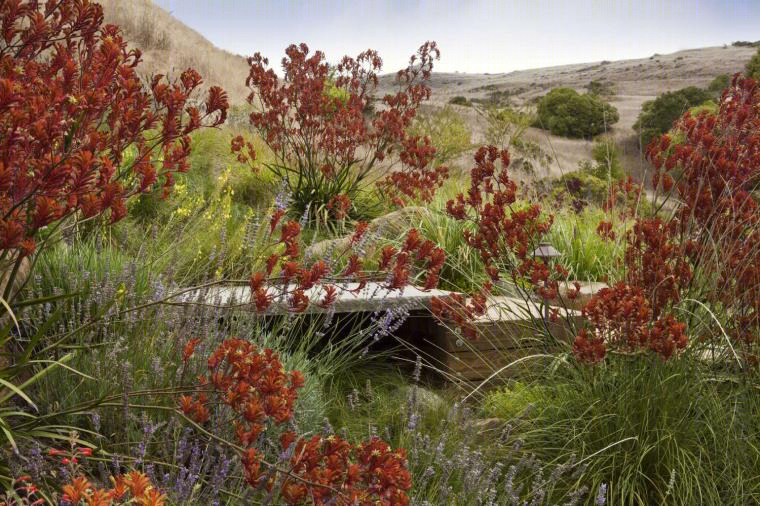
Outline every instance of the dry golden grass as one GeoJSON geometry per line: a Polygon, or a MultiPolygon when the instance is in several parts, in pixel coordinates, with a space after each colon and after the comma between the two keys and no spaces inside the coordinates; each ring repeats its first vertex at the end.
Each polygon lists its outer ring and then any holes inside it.
{"type": "Polygon", "coordinates": [[[143,52],[143,62],[139,68],[141,74],[163,74],[173,77],[189,67],[195,68],[202,76],[206,86],[219,85],[227,91],[232,104],[242,104],[248,94],[245,82],[249,68],[245,59],[241,56],[230,53],[216,47],[199,33],[182,23],[150,0],[98,0],[104,6],[105,22],[119,25],[123,30],[127,40],[143,52]]]}

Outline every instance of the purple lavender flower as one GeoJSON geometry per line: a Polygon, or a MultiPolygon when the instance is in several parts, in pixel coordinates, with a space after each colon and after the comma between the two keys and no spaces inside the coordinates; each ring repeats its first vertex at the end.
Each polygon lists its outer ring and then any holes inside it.
{"type": "Polygon", "coordinates": [[[595,502],[596,506],[605,506],[606,502],[607,490],[607,484],[602,482],[598,488],[595,502]]]}

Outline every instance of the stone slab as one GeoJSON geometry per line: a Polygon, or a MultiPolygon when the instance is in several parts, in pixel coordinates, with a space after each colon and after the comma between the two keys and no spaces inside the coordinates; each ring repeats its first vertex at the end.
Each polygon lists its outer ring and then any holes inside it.
{"type": "MultiPolygon", "coordinates": [[[[443,297],[452,293],[444,290],[432,290],[426,291],[414,286],[408,286],[401,290],[393,290],[386,288],[381,282],[368,282],[365,287],[359,289],[359,283],[336,283],[332,285],[337,288],[336,299],[330,310],[336,313],[370,312],[381,311],[389,308],[403,306],[409,310],[429,309],[432,297],[443,297]]],[[[184,293],[177,297],[176,302],[203,304],[218,306],[232,306],[237,305],[249,307],[251,300],[250,287],[243,285],[236,286],[221,286],[184,293]]],[[[266,314],[287,314],[287,294],[295,289],[296,285],[290,284],[287,288],[269,287],[270,292],[274,297],[273,302],[266,314]]],[[[316,286],[304,292],[314,304],[310,305],[306,312],[326,312],[327,310],[317,306],[325,294],[323,286],[316,286]]]]}

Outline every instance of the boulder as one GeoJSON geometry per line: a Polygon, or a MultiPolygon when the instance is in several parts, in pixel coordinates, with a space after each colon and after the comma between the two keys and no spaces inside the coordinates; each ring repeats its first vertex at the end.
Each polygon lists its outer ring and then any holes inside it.
{"type": "Polygon", "coordinates": [[[448,404],[441,396],[431,390],[415,385],[406,385],[398,389],[399,405],[405,410],[410,398],[413,394],[417,411],[423,413],[447,408],[448,404]]]}
{"type": "Polygon", "coordinates": [[[572,298],[568,295],[575,292],[576,288],[573,281],[560,283],[558,297],[549,301],[550,305],[562,307],[579,311],[584,307],[595,294],[604,288],[608,288],[607,284],[601,282],[583,281],[578,281],[581,290],[572,298]]]}
{"type": "MultiPolygon", "coordinates": [[[[11,281],[11,289],[8,299],[11,300],[20,292],[30,274],[32,264],[29,257],[24,257],[21,261],[14,277],[11,281]]],[[[0,265],[0,297],[4,294],[8,285],[17,258],[17,253],[0,265]]],[[[12,362],[9,358],[14,353],[12,341],[8,341],[3,347],[0,357],[0,370],[4,369],[10,366],[12,362]]],[[[0,319],[0,327],[4,327],[11,321],[10,316],[5,308],[0,310],[4,314],[0,319]]]]}
{"type": "MultiPolygon", "coordinates": [[[[12,281],[11,290],[8,299],[13,299],[18,294],[28,278],[31,270],[31,262],[29,257],[23,257],[12,281]]],[[[0,264],[0,297],[5,293],[10,277],[17,259],[17,253],[7,260],[0,264]]]]}

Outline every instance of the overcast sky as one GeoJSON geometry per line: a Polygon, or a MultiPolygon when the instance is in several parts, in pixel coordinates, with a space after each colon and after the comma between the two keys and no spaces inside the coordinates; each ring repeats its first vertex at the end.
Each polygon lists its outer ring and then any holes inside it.
{"type": "Polygon", "coordinates": [[[409,56],[426,40],[437,40],[442,55],[436,66],[437,71],[486,72],[495,73],[573,63],[648,57],[656,52],[663,54],[689,48],[723,45],[738,40],[760,40],[760,0],[466,0],[462,1],[424,0],[153,0],[159,5],[202,34],[218,47],[243,55],[260,52],[278,66],[286,45],[304,42],[313,50],[322,49],[332,63],[345,54],[354,55],[370,47],[378,50],[384,61],[384,72],[395,71],[405,66],[409,56]]]}

